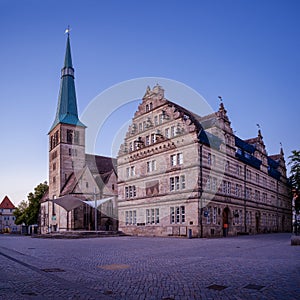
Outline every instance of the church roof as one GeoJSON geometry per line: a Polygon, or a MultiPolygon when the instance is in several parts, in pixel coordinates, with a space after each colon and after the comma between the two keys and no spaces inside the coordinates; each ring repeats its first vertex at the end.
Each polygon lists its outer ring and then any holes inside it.
{"type": "Polygon", "coordinates": [[[0,209],[15,209],[16,207],[14,205],[6,195],[0,204],[0,209]]]}
{"type": "Polygon", "coordinates": [[[86,170],[89,169],[93,176],[99,188],[103,187],[108,181],[113,172],[117,173],[116,172],[116,159],[110,157],[100,156],[96,155],[86,154],[86,166],[82,169],[76,172],[71,173],[61,190],[60,195],[72,194],[78,182],[86,170]]]}
{"type": "Polygon", "coordinates": [[[70,38],[68,33],[65,56],[64,65],[61,71],[61,76],[60,91],[59,93],[57,110],[55,119],[51,127],[50,132],[58,123],[68,124],[72,125],[85,127],[85,125],[78,119],[77,103],[75,87],[74,78],[74,70],[72,65],[72,61],[70,43],[70,38]]]}
{"type": "Polygon", "coordinates": [[[108,157],[96,155],[86,154],[86,164],[89,168],[92,174],[103,174],[109,172],[114,169],[116,169],[117,160],[111,157],[108,157]]]}

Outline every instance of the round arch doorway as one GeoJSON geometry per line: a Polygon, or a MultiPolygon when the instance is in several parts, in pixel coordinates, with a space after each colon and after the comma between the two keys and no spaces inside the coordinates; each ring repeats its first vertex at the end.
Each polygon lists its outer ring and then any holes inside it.
{"type": "Polygon", "coordinates": [[[223,215],[222,213],[223,221],[223,235],[224,237],[228,236],[229,226],[229,219],[230,211],[227,205],[223,210],[223,215]]]}

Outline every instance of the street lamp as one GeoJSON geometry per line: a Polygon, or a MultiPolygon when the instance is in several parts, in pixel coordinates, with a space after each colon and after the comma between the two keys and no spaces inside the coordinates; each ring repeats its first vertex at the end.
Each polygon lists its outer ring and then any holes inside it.
{"type": "Polygon", "coordinates": [[[94,195],[95,209],[95,231],[97,231],[97,207],[96,192],[96,187],[94,190],[94,195]]]}

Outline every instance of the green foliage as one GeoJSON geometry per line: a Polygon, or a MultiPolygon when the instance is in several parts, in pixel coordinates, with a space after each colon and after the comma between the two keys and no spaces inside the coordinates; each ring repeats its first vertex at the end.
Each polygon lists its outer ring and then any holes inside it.
{"type": "Polygon", "coordinates": [[[43,183],[41,183],[34,189],[34,193],[29,193],[28,197],[28,201],[24,201],[24,200],[20,203],[17,209],[15,210],[14,215],[16,218],[15,223],[18,225],[22,224],[29,225],[36,224],[38,223],[38,219],[40,207],[40,201],[44,194],[48,189],[47,181],[43,183]]]}
{"type": "Polygon", "coordinates": [[[299,214],[300,212],[300,151],[293,150],[291,155],[289,157],[290,161],[289,162],[290,167],[291,165],[290,176],[290,181],[292,185],[293,190],[293,196],[295,199],[295,208],[294,208],[297,214],[299,214]]]}
{"type": "Polygon", "coordinates": [[[27,201],[23,200],[22,200],[14,212],[14,216],[16,217],[15,224],[19,225],[23,224],[23,223],[27,225],[26,210],[28,208],[28,204],[27,201]]]}
{"type": "Polygon", "coordinates": [[[289,156],[290,162],[289,160],[289,165],[291,165],[291,166],[290,175],[291,173],[290,179],[293,189],[294,189],[299,192],[300,190],[300,151],[294,150],[292,151],[292,155],[289,156]]]}

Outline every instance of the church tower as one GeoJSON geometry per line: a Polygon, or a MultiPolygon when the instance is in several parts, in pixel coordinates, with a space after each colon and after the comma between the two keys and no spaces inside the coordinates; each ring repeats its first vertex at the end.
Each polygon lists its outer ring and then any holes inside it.
{"type": "Polygon", "coordinates": [[[64,65],[61,71],[61,79],[56,116],[52,126],[48,134],[49,136],[49,199],[53,199],[59,197],[60,193],[68,178],[74,173],[76,174],[77,171],[82,170],[85,165],[85,130],[86,126],[78,119],[77,103],[74,79],[74,69],[72,65],[72,61],[70,45],[70,37],[68,31],[65,56],[64,65]]]}

